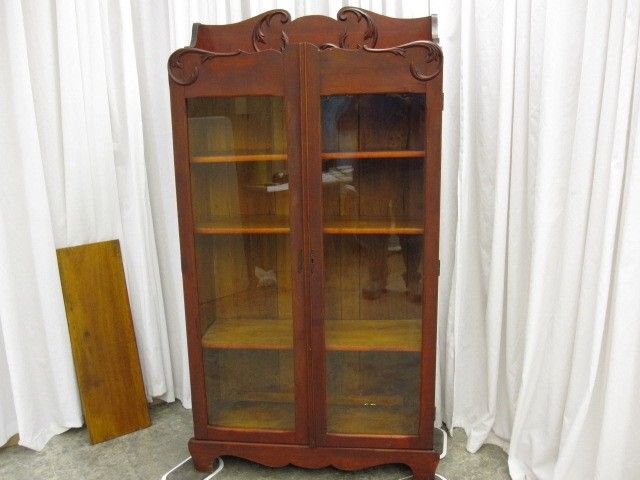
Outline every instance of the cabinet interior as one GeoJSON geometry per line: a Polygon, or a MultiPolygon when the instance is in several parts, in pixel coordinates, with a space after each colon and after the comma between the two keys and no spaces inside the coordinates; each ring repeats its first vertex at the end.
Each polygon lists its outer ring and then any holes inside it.
{"type": "MultiPolygon", "coordinates": [[[[412,94],[330,95],[321,98],[322,170],[317,173],[322,186],[324,254],[323,263],[325,283],[322,287],[325,303],[327,432],[354,434],[417,434],[419,414],[422,305],[420,275],[424,228],[424,95],[412,94]]],[[[209,424],[216,426],[253,429],[293,430],[295,426],[293,344],[291,225],[286,129],[283,97],[272,96],[193,98],[187,103],[197,281],[209,424]]]]}

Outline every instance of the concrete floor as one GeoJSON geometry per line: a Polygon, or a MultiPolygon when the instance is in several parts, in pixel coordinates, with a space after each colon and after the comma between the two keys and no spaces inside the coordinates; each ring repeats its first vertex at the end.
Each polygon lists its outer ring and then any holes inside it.
{"type": "MultiPolygon", "coordinates": [[[[89,445],[86,429],[75,429],[53,438],[42,452],[34,452],[18,446],[9,447],[0,450],[0,480],[120,480],[139,479],[160,480],[162,475],[188,457],[187,441],[192,435],[192,414],[177,402],[173,404],[163,404],[151,407],[152,426],[147,429],[94,446],[89,445]]],[[[266,468],[234,458],[224,457],[225,467],[215,480],[245,479],[250,480],[397,480],[410,478],[411,472],[406,467],[393,465],[357,472],[348,473],[330,469],[312,471],[291,467],[279,469],[266,468]]],[[[474,455],[465,451],[465,434],[460,430],[455,430],[453,438],[449,438],[448,454],[439,464],[438,472],[449,480],[508,480],[507,456],[499,447],[486,446],[474,455]]],[[[170,480],[200,480],[206,476],[194,471],[189,462],[171,475],[170,480]]]]}

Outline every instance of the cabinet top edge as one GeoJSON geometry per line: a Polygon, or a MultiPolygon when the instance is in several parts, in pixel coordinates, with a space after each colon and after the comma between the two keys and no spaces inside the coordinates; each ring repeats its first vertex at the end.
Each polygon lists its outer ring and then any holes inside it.
{"type": "Polygon", "coordinates": [[[219,25],[193,24],[190,47],[215,52],[228,52],[240,50],[248,52],[255,52],[268,49],[280,50],[288,43],[311,43],[319,46],[327,43],[336,44],[343,48],[356,48],[363,46],[385,48],[420,40],[432,40],[432,17],[406,18],[397,18],[387,16],[356,7],[344,7],[338,11],[335,19],[325,15],[308,15],[293,19],[288,11],[281,9],[271,10],[236,23],[219,25]]]}

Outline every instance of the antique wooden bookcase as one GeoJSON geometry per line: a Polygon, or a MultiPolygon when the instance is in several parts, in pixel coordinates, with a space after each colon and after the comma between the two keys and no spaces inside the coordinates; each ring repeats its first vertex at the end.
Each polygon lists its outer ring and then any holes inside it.
{"type": "Polygon", "coordinates": [[[195,433],[189,445],[197,469],[208,470],[218,455],[233,455],[271,466],[291,464],[312,468],[330,465],[351,470],[387,463],[406,463],[418,480],[432,478],[439,458],[433,441],[440,172],[440,148],[443,56],[431,33],[431,18],[399,20],[346,6],[336,18],[312,16],[291,20],[287,11],[275,10],[237,24],[220,26],[195,25],[192,46],[173,52],[168,63],[170,82],[178,204],[195,433]]]}

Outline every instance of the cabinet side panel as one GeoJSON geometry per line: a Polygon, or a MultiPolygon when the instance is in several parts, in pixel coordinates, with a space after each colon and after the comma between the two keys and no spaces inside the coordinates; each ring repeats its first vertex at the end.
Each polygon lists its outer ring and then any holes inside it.
{"type": "Polygon", "coordinates": [[[425,173],[425,225],[423,271],[424,278],[423,287],[423,328],[422,345],[423,353],[420,428],[420,436],[426,448],[431,448],[433,441],[433,426],[435,414],[435,390],[437,334],[438,285],[439,269],[440,188],[441,180],[441,128],[443,103],[442,88],[442,73],[428,83],[427,92],[425,142],[426,155],[425,173]]]}
{"type": "Polygon", "coordinates": [[[199,323],[198,306],[197,278],[193,232],[193,215],[191,207],[190,155],[189,150],[185,88],[170,81],[170,87],[176,186],[181,254],[187,337],[189,358],[195,438],[206,439],[207,414],[204,384],[204,371],[200,337],[202,329],[199,323]]]}

